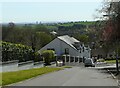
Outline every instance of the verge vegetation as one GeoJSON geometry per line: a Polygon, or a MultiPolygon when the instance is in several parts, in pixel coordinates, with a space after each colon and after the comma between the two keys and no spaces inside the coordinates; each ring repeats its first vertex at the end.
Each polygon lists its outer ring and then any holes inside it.
{"type": "MultiPolygon", "coordinates": [[[[106,60],[107,63],[116,63],[116,60],[106,60]]],[[[120,63],[120,60],[119,61],[120,63]]]]}
{"type": "Polygon", "coordinates": [[[72,68],[72,66],[62,66],[62,68],[72,68]]]}
{"type": "Polygon", "coordinates": [[[2,86],[14,83],[28,79],[36,76],[48,73],[61,70],[64,68],[55,68],[45,67],[41,67],[43,68],[38,68],[26,70],[12,72],[8,72],[0,73],[1,75],[2,73],[2,86]]]}

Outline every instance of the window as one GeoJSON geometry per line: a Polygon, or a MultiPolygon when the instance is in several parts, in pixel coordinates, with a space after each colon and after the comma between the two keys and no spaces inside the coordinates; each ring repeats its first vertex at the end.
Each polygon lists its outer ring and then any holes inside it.
{"type": "Polygon", "coordinates": [[[65,54],[69,54],[69,49],[67,48],[65,48],[65,54]]]}

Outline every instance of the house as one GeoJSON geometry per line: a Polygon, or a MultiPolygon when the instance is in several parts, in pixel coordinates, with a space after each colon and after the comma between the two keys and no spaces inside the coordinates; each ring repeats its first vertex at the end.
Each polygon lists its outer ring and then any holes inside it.
{"type": "Polygon", "coordinates": [[[39,50],[40,53],[45,50],[54,50],[57,56],[66,55],[66,54],[72,56],[76,56],[74,57],[79,56],[80,58],[84,58],[84,57],[88,58],[92,55],[90,55],[91,51],[89,47],[85,47],[84,44],[73,37],[67,36],[69,35],[63,35],[65,36],[60,36],[56,38],[52,41],[39,50]]]}
{"type": "Polygon", "coordinates": [[[51,32],[50,33],[50,34],[55,35],[57,35],[57,32],[53,31],[51,32]]]}

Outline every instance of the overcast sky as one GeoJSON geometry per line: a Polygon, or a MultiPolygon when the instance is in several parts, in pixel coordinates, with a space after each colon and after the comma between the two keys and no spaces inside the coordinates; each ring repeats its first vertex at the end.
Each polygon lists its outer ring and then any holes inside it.
{"type": "Polygon", "coordinates": [[[0,12],[2,13],[2,22],[13,22],[17,23],[22,22],[34,22],[38,21],[45,22],[53,22],[74,21],[90,21],[94,20],[94,16],[92,16],[96,13],[96,9],[98,9],[102,6],[101,5],[102,0],[84,0],[84,2],[83,2],[80,0],[49,0],[49,3],[48,0],[18,0],[20,1],[13,0],[9,0],[9,3],[7,0],[3,0],[0,5],[2,8],[0,12]]]}

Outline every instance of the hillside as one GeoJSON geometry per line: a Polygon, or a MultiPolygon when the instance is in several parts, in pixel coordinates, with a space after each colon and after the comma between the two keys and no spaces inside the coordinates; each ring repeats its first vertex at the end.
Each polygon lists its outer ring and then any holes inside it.
{"type": "Polygon", "coordinates": [[[14,23],[4,24],[2,27],[2,40],[7,42],[18,43],[19,43],[30,46],[35,46],[36,49],[39,49],[48,43],[56,37],[56,35],[52,35],[51,33],[52,31],[56,31],[57,32],[57,36],[63,35],[67,35],[72,36],[83,42],[89,42],[93,40],[95,35],[95,22],[93,21],[81,21],[77,22],[69,22],[59,23],[61,22],[57,23],[41,23],[41,22],[37,24],[32,23],[28,23],[22,24],[23,23],[18,24],[14,23]]]}

